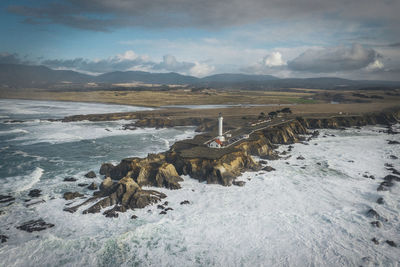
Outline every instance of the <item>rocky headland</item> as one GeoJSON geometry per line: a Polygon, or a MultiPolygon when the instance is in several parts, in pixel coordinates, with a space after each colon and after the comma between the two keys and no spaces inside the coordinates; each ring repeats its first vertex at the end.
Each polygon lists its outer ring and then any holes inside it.
{"type": "MultiPolygon", "coordinates": [[[[105,162],[100,169],[100,174],[106,177],[92,197],[75,206],[65,208],[66,211],[75,212],[80,206],[94,203],[82,213],[96,213],[108,207],[113,207],[103,212],[105,216],[112,217],[117,217],[119,212],[123,212],[129,209],[143,208],[148,205],[161,201],[167,195],[153,190],[145,190],[141,188],[147,186],[162,187],[170,189],[180,189],[181,175],[188,175],[192,178],[212,184],[219,184],[224,186],[237,185],[235,178],[245,171],[257,171],[262,169],[261,164],[255,161],[252,156],[259,156],[264,159],[277,159],[281,157],[275,150],[279,144],[292,144],[298,142],[306,142],[318,135],[318,131],[309,131],[322,128],[339,129],[347,127],[357,127],[376,124],[387,125],[390,132],[390,126],[398,121],[400,111],[390,111],[386,112],[367,114],[356,116],[336,116],[325,118],[307,118],[297,117],[269,127],[255,131],[246,139],[240,141],[226,148],[214,149],[208,147],[202,143],[209,136],[199,135],[193,139],[176,142],[168,151],[157,154],[149,154],[145,159],[136,157],[123,159],[117,166],[105,162]],[[304,138],[308,135],[308,139],[304,138]]],[[[169,119],[140,118],[134,125],[140,127],[166,127],[182,125],[184,120],[173,121],[169,119]]],[[[212,123],[206,119],[187,120],[184,125],[191,123],[199,129],[213,129],[212,123]]]]}

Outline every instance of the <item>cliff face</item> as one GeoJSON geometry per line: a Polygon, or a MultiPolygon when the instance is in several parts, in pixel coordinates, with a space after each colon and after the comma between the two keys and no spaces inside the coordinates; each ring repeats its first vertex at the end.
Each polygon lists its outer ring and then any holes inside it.
{"type": "Polygon", "coordinates": [[[193,147],[175,144],[168,152],[157,154],[152,154],[143,159],[137,158],[130,158],[122,160],[120,164],[114,167],[110,164],[103,164],[100,170],[101,174],[108,176],[115,180],[128,176],[134,180],[140,186],[148,185],[149,186],[166,187],[172,189],[176,189],[180,188],[179,182],[182,180],[178,175],[188,175],[200,181],[207,181],[207,183],[217,183],[226,186],[231,184],[233,179],[243,172],[249,170],[257,170],[260,166],[252,159],[251,155],[262,156],[275,154],[275,144],[292,144],[303,140],[300,136],[308,133],[307,129],[326,128],[336,129],[338,128],[356,126],[362,126],[370,124],[391,124],[396,122],[396,113],[381,113],[361,116],[333,117],[329,118],[306,118],[308,119],[299,118],[268,128],[253,133],[249,139],[239,142],[228,149],[219,150],[216,156],[211,157],[205,154],[212,152],[212,149],[199,147],[197,152],[195,153],[188,153],[188,151],[194,151],[193,147]],[[199,156],[192,156],[196,154],[199,156]]]}
{"type": "Polygon", "coordinates": [[[142,208],[149,204],[156,203],[166,196],[161,193],[150,190],[142,190],[141,186],[148,186],[165,187],[171,189],[180,189],[179,182],[184,180],[179,175],[188,175],[197,180],[227,186],[231,185],[234,179],[246,170],[259,170],[260,166],[253,160],[252,155],[261,156],[277,154],[274,150],[277,144],[291,144],[303,140],[302,135],[310,133],[306,129],[327,128],[336,129],[345,127],[360,126],[371,124],[380,124],[389,125],[395,123],[400,114],[399,112],[389,113],[372,114],[361,116],[348,116],[325,118],[298,118],[252,133],[249,138],[241,141],[227,148],[221,149],[211,149],[204,146],[181,142],[174,144],[169,151],[157,154],[150,154],[145,158],[125,158],[116,166],[106,163],[101,166],[100,174],[107,176],[100,187],[100,191],[96,192],[94,197],[77,206],[65,209],[73,213],[78,207],[91,201],[102,199],[87,209],[85,213],[99,212],[103,208],[114,205],[115,207],[105,212],[105,216],[115,216],[115,212],[129,209],[142,208]]]}

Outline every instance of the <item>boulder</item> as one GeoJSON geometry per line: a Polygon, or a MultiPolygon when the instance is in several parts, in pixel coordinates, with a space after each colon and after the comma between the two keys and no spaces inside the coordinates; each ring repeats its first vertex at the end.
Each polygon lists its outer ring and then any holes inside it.
{"type": "Polygon", "coordinates": [[[28,196],[35,198],[41,196],[41,190],[37,189],[32,189],[34,190],[30,190],[30,193],[29,191],[28,196]]]}
{"type": "Polygon", "coordinates": [[[114,169],[114,165],[110,163],[103,163],[100,168],[99,172],[101,175],[110,176],[111,171],[114,169]]]}
{"type": "Polygon", "coordinates": [[[398,159],[398,157],[394,155],[390,155],[389,158],[392,159],[398,159]]]}
{"type": "Polygon", "coordinates": [[[300,155],[301,156],[299,156],[295,159],[300,160],[305,160],[305,158],[304,157],[300,155]]]}
{"type": "Polygon", "coordinates": [[[243,187],[244,186],[246,182],[242,181],[233,181],[232,183],[233,185],[243,187]]]}
{"type": "Polygon", "coordinates": [[[379,219],[382,217],[373,209],[369,209],[366,214],[366,216],[372,218],[379,219]]]}
{"type": "Polygon", "coordinates": [[[71,200],[79,197],[83,197],[83,194],[82,194],[78,192],[66,192],[63,194],[63,198],[67,200],[71,200]]]}
{"type": "Polygon", "coordinates": [[[94,171],[91,171],[87,173],[84,175],[86,178],[96,178],[96,175],[94,171]]]}
{"type": "Polygon", "coordinates": [[[267,166],[261,169],[264,171],[271,172],[271,171],[275,171],[276,169],[270,166],[267,166]]]}
{"type": "Polygon", "coordinates": [[[73,182],[77,181],[77,179],[73,177],[66,177],[66,179],[65,177],[63,181],[66,182],[73,182]]]}
{"type": "Polygon", "coordinates": [[[370,240],[376,245],[380,244],[379,243],[379,242],[375,237],[370,240]]]}
{"type": "Polygon", "coordinates": [[[394,184],[393,182],[389,181],[385,181],[381,183],[380,182],[379,188],[378,186],[377,191],[389,191],[389,188],[393,186],[394,184]]]}
{"type": "Polygon", "coordinates": [[[400,142],[395,140],[389,140],[388,143],[389,145],[393,145],[400,144],[400,142]]]}
{"type": "Polygon", "coordinates": [[[79,183],[78,186],[80,187],[84,187],[90,185],[86,183],[79,183]]]}
{"type": "Polygon", "coordinates": [[[382,225],[380,221],[372,221],[370,224],[375,227],[380,228],[382,227],[382,225]]]}
{"type": "Polygon", "coordinates": [[[28,221],[17,227],[16,227],[17,229],[29,232],[40,231],[53,227],[54,227],[54,224],[48,223],[46,223],[43,219],[40,219],[36,220],[32,220],[28,221]]]}
{"type": "Polygon", "coordinates": [[[382,205],[383,204],[386,202],[384,201],[383,197],[381,197],[377,199],[377,203],[382,205]]]}
{"type": "Polygon", "coordinates": [[[7,241],[9,237],[5,235],[0,235],[0,242],[3,243],[7,242],[7,241]]]}
{"type": "Polygon", "coordinates": [[[132,214],[131,219],[137,219],[139,217],[137,215],[133,215],[132,214]]]}
{"type": "Polygon", "coordinates": [[[181,202],[180,201],[180,205],[190,204],[190,202],[191,201],[185,200],[181,202]]]}
{"type": "Polygon", "coordinates": [[[93,182],[87,187],[89,190],[97,190],[98,188],[97,184],[93,182]]]}
{"type": "Polygon", "coordinates": [[[389,246],[393,247],[397,247],[397,245],[394,241],[388,240],[386,240],[386,242],[389,246]]]}

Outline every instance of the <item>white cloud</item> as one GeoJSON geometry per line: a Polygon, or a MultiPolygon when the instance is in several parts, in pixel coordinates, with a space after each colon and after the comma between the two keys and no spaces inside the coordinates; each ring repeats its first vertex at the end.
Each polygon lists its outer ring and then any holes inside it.
{"type": "Polygon", "coordinates": [[[274,67],[286,65],[286,63],[282,58],[282,54],[279,52],[274,52],[269,55],[265,56],[263,60],[264,65],[268,67],[274,67]]]}
{"type": "Polygon", "coordinates": [[[195,62],[193,67],[190,69],[189,74],[193,76],[199,77],[203,77],[208,75],[214,71],[216,67],[208,65],[204,63],[195,62]]]}
{"type": "Polygon", "coordinates": [[[380,70],[384,68],[384,64],[378,59],[376,59],[376,60],[368,65],[365,69],[369,71],[373,71],[380,70]]]}

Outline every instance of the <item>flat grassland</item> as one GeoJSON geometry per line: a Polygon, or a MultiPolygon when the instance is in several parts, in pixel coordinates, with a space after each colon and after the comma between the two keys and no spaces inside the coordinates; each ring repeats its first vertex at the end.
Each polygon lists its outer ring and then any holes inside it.
{"type": "Polygon", "coordinates": [[[400,94],[398,90],[386,91],[338,91],[315,89],[294,88],[289,90],[279,91],[257,91],[245,90],[219,91],[211,89],[205,89],[197,91],[185,90],[152,91],[49,91],[41,89],[9,90],[0,89],[0,98],[8,98],[42,100],[51,100],[108,103],[139,106],[158,107],[173,105],[191,105],[250,104],[262,106],[249,106],[239,107],[203,109],[159,109],[144,113],[150,117],[163,117],[167,116],[171,118],[198,117],[215,117],[216,113],[223,112],[225,117],[252,116],[256,116],[262,112],[267,113],[289,105],[294,115],[320,116],[340,114],[357,114],[380,111],[390,108],[400,108],[400,94]],[[277,103],[282,107],[276,107],[277,103]]]}

